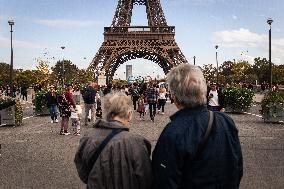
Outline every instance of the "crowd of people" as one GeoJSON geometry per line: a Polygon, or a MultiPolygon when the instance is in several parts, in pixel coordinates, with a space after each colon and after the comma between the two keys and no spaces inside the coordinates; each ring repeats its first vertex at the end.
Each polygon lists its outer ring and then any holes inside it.
{"type": "Polygon", "coordinates": [[[7,86],[1,87],[0,85],[0,96],[3,95],[7,96],[11,96],[11,89],[12,91],[12,96],[15,97],[18,95],[20,99],[24,100],[22,101],[27,101],[28,99],[27,100],[28,94],[28,86],[26,85],[22,85],[18,87],[19,86],[14,85],[12,89],[11,88],[8,84],[7,86]]]}
{"type": "Polygon", "coordinates": [[[124,86],[109,86],[102,88],[90,81],[86,87],[80,88],[68,84],[63,92],[59,94],[54,86],[50,84],[46,97],[47,105],[50,111],[51,123],[60,123],[59,135],[70,135],[69,123],[70,119],[74,135],[80,136],[81,124],[91,125],[92,129],[88,130],[81,139],[74,161],[80,178],[89,188],[101,189],[108,188],[113,189],[117,188],[130,189],[136,188],[147,189],[203,188],[238,189],[243,175],[243,163],[241,147],[238,135],[238,131],[232,119],[224,113],[225,109],[222,88],[215,83],[207,84],[199,67],[183,64],[172,69],[167,76],[167,83],[160,84],[155,82],[143,83],[134,83],[124,86]],[[177,112],[170,117],[170,121],[165,127],[158,140],[151,156],[151,143],[145,138],[137,134],[130,132],[129,124],[132,120],[134,111],[137,111],[141,121],[146,119],[145,115],[149,115],[149,119],[154,123],[156,114],[164,115],[166,105],[168,100],[176,106],[177,112]],[[81,114],[84,107],[85,113],[81,114]],[[81,95],[84,103],[81,103],[81,95]],[[104,107],[102,108],[102,97],[104,107]]]}
{"type": "Polygon", "coordinates": [[[151,144],[145,137],[129,132],[129,125],[133,116],[133,111],[138,110],[142,119],[144,114],[145,102],[149,105],[150,119],[154,122],[157,102],[159,109],[163,111],[166,98],[166,87],[159,87],[153,83],[146,85],[134,85],[130,88],[121,88],[116,92],[107,94],[104,98],[105,119],[100,119],[93,123],[93,128],[82,137],[74,160],[80,179],[90,188],[102,189],[109,188],[113,189],[117,188],[130,189],[136,188],[145,189],[151,188],[156,189],[196,188],[211,189],[238,189],[243,175],[243,163],[241,147],[236,126],[231,118],[223,112],[223,108],[215,84],[211,84],[211,89],[207,95],[207,87],[204,77],[200,68],[187,64],[183,64],[172,69],[167,77],[167,82],[171,100],[179,111],[170,117],[170,122],[166,125],[159,138],[151,157],[151,144]],[[209,106],[206,105],[209,98],[209,106]]]}

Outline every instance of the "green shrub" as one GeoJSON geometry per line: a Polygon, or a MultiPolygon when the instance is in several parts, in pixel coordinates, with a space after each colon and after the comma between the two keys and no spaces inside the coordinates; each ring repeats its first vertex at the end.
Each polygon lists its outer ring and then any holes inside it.
{"type": "Polygon", "coordinates": [[[244,111],[251,107],[255,93],[254,91],[246,88],[242,88],[230,87],[223,91],[225,107],[229,107],[232,108],[233,111],[244,111]]]}
{"type": "Polygon", "coordinates": [[[41,111],[45,108],[43,107],[47,107],[46,93],[47,95],[48,91],[46,90],[40,90],[42,91],[38,91],[35,95],[35,100],[34,98],[33,103],[35,107],[35,112],[43,112],[41,111]]]}
{"type": "Polygon", "coordinates": [[[17,100],[15,106],[15,125],[18,126],[22,124],[23,118],[23,109],[19,100],[17,100]]]}
{"type": "Polygon", "coordinates": [[[272,115],[272,117],[276,117],[277,112],[280,106],[277,105],[282,105],[284,102],[284,94],[277,91],[275,91],[269,90],[265,95],[261,103],[262,111],[264,113],[269,114],[267,115],[272,115]]]}
{"type": "Polygon", "coordinates": [[[16,100],[14,98],[7,96],[1,96],[0,99],[0,110],[5,109],[16,104],[16,100]]]}

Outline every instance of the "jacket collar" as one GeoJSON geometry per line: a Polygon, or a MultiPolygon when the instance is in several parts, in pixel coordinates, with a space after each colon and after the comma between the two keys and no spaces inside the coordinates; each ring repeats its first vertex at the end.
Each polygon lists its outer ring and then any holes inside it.
{"type": "Polygon", "coordinates": [[[129,131],[129,128],[128,128],[118,121],[116,121],[114,120],[109,122],[102,119],[98,119],[94,124],[93,127],[96,128],[114,129],[119,128],[117,129],[122,129],[128,131],[129,131]]]}
{"type": "Polygon", "coordinates": [[[200,114],[202,112],[207,112],[208,110],[207,111],[207,106],[205,105],[201,105],[203,106],[199,106],[194,108],[184,108],[178,111],[171,116],[170,117],[171,120],[173,120],[177,118],[177,117],[184,116],[193,115],[200,114]]]}

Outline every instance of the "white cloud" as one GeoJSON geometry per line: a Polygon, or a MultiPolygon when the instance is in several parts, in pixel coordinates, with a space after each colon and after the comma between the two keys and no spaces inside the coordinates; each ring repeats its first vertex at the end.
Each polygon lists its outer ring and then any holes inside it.
{"type": "MultiPolygon", "coordinates": [[[[13,44],[14,48],[32,49],[43,48],[43,46],[35,44],[31,42],[18,40],[13,40],[13,44]]],[[[0,48],[10,48],[10,38],[7,38],[0,35],[0,48]]]]}
{"type": "MultiPolygon", "coordinates": [[[[261,53],[269,51],[268,50],[268,35],[260,34],[252,32],[250,30],[243,28],[238,29],[240,30],[228,30],[217,32],[214,33],[214,39],[213,37],[214,42],[226,47],[235,47],[246,48],[251,47],[256,50],[261,51],[261,53]]],[[[277,39],[273,38],[272,39],[272,53],[274,56],[273,58],[277,63],[284,62],[284,38],[277,39]]]]}
{"type": "Polygon", "coordinates": [[[35,23],[47,26],[58,27],[86,27],[93,26],[101,24],[102,23],[94,21],[88,20],[81,21],[79,20],[72,20],[58,19],[54,20],[42,19],[40,20],[35,20],[34,23],[35,23]]]}
{"type": "Polygon", "coordinates": [[[252,47],[256,47],[260,44],[267,40],[267,36],[266,35],[262,35],[255,33],[249,31],[248,29],[241,28],[238,30],[233,30],[229,31],[227,30],[219,32],[215,32],[214,35],[214,41],[219,42],[217,43],[222,43],[226,46],[233,47],[248,47],[246,46],[252,47]]]}
{"type": "Polygon", "coordinates": [[[238,18],[236,15],[232,15],[232,19],[235,20],[239,19],[238,18]]]}

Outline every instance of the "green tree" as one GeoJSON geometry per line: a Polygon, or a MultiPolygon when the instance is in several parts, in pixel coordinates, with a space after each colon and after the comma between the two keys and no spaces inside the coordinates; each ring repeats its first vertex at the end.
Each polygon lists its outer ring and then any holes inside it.
{"type": "MultiPolygon", "coordinates": [[[[77,80],[78,82],[79,72],[79,68],[69,60],[64,60],[64,77],[65,83],[76,83],[77,80]]],[[[62,65],[63,61],[57,61],[57,62],[54,67],[51,68],[52,72],[50,78],[50,79],[53,84],[56,84],[61,85],[62,83],[63,73],[63,69],[62,65]]]]}
{"type": "Polygon", "coordinates": [[[220,74],[222,77],[223,82],[229,83],[233,83],[234,81],[233,73],[232,69],[233,71],[234,62],[230,61],[225,61],[220,67],[221,72],[220,73],[220,74]]]}
{"type": "Polygon", "coordinates": [[[2,62],[1,64],[0,62],[0,86],[5,86],[9,84],[9,75],[10,65],[6,63],[2,62]]]}
{"type": "Polygon", "coordinates": [[[37,70],[24,70],[26,71],[20,70],[16,70],[15,73],[16,73],[15,76],[15,83],[17,86],[21,86],[24,85],[29,86],[33,85],[37,83],[38,78],[37,78],[39,74],[37,70]]]}
{"type": "Polygon", "coordinates": [[[241,60],[239,61],[238,62],[233,64],[232,71],[233,77],[235,82],[251,82],[251,79],[253,78],[249,78],[249,76],[252,77],[250,74],[251,74],[252,68],[250,64],[246,61],[241,60]]]}
{"type": "Polygon", "coordinates": [[[48,61],[46,60],[44,60],[40,58],[38,58],[37,61],[38,64],[37,68],[36,72],[37,70],[37,79],[36,83],[41,85],[42,86],[46,86],[48,84],[49,76],[49,70],[48,61]]]}
{"type": "Polygon", "coordinates": [[[273,78],[273,83],[282,84],[284,84],[284,65],[273,65],[272,68],[273,77],[272,80],[273,78]]]}
{"type": "Polygon", "coordinates": [[[215,82],[217,81],[216,76],[217,78],[217,69],[215,67],[214,68],[212,64],[206,64],[208,65],[203,65],[202,69],[204,76],[207,82],[208,81],[215,82]]]}
{"type": "Polygon", "coordinates": [[[92,81],[93,79],[93,74],[90,70],[86,69],[80,69],[78,72],[77,77],[75,82],[77,83],[75,84],[85,84],[89,81],[92,81]]]}
{"type": "Polygon", "coordinates": [[[266,82],[270,82],[269,66],[269,62],[266,58],[262,58],[262,60],[260,57],[256,58],[254,60],[253,70],[253,73],[255,73],[260,84],[261,83],[265,81],[266,82]]]}

